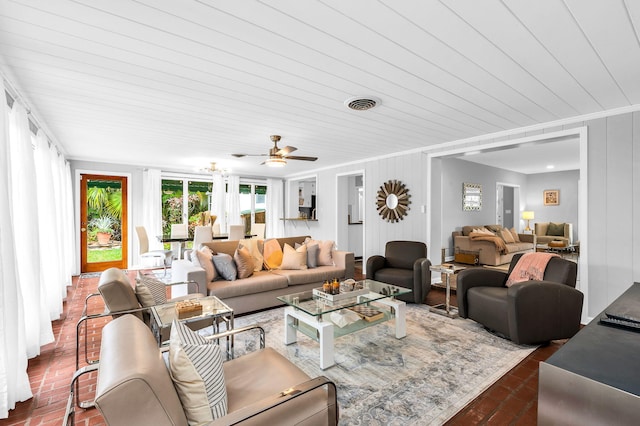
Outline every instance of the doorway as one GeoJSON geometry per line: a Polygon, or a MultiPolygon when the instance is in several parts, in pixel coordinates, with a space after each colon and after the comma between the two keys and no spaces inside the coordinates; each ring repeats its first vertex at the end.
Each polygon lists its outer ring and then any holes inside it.
{"type": "Polygon", "coordinates": [[[496,185],[496,223],[506,228],[510,229],[515,227],[518,231],[520,227],[518,220],[520,208],[520,190],[520,186],[507,183],[502,183],[498,182],[496,185]]]}
{"type": "Polygon", "coordinates": [[[337,175],[336,188],[337,199],[336,244],[343,250],[353,252],[356,259],[361,259],[365,257],[364,249],[365,245],[365,235],[364,231],[365,213],[365,208],[366,204],[364,186],[364,171],[356,171],[348,173],[337,175]]]}
{"type": "Polygon", "coordinates": [[[81,272],[99,272],[112,267],[123,269],[128,267],[128,254],[127,177],[90,174],[80,174],[80,222],[81,272]]]}

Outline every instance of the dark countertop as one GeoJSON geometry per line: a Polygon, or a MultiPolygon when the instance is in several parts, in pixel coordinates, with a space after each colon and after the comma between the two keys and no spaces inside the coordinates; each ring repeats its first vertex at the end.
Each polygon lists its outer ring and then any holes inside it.
{"type": "Polygon", "coordinates": [[[552,356],[545,362],[552,365],[639,396],[640,396],[640,332],[617,328],[600,324],[598,319],[606,317],[605,312],[630,315],[640,320],[640,283],[635,283],[610,305],[552,356]]]}

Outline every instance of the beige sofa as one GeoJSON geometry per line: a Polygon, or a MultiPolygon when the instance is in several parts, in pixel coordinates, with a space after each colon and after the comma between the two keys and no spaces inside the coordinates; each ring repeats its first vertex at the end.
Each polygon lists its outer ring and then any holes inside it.
{"type": "Polygon", "coordinates": [[[563,241],[566,245],[573,244],[573,235],[572,224],[568,223],[554,224],[562,228],[562,235],[549,235],[549,228],[550,222],[545,222],[543,223],[534,223],[534,233],[536,236],[536,240],[537,244],[547,244],[552,241],[563,241]]]}
{"type": "MultiPolygon", "coordinates": [[[[332,250],[333,266],[320,266],[303,270],[261,270],[253,273],[250,277],[231,281],[220,280],[208,282],[203,268],[196,266],[189,260],[177,260],[172,263],[172,281],[194,281],[198,283],[201,293],[206,287],[208,295],[214,295],[220,298],[233,309],[235,314],[241,314],[278,306],[282,304],[277,298],[282,295],[305,291],[322,286],[324,280],[333,278],[344,279],[354,277],[354,253],[345,251],[332,250]]],[[[216,240],[212,242],[203,243],[217,253],[225,253],[233,256],[238,246],[239,241],[216,240]]],[[[286,243],[293,247],[304,242],[308,236],[277,238],[281,248],[286,243]]],[[[191,256],[187,251],[186,256],[191,256]]]]}
{"type": "Polygon", "coordinates": [[[535,236],[530,234],[518,234],[520,242],[510,243],[505,243],[505,250],[501,251],[498,247],[495,242],[482,240],[473,240],[469,235],[472,230],[479,228],[485,228],[490,230],[494,233],[502,228],[500,225],[476,225],[472,226],[464,226],[459,230],[454,231],[452,235],[455,252],[473,252],[478,253],[479,260],[479,264],[495,266],[509,263],[515,254],[529,252],[533,251],[535,246],[535,236]]]}
{"type": "MultiPolygon", "coordinates": [[[[124,315],[108,323],[103,329],[95,404],[109,425],[187,425],[187,417],[165,361],[150,330],[142,321],[131,315],[124,315]]],[[[227,403],[227,415],[212,421],[211,425],[241,424],[246,425],[275,424],[336,425],[338,420],[338,410],[335,385],[322,376],[313,379],[277,352],[270,348],[262,348],[246,355],[224,362],[223,369],[227,403]]]]}

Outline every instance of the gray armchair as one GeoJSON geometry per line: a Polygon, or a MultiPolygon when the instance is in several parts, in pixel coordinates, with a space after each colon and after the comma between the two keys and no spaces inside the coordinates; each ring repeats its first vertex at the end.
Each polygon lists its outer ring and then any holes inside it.
{"type": "Polygon", "coordinates": [[[469,268],[460,272],[457,278],[457,299],[460,317],[469,318],[483,325],[488,329],[518,344],[536,344],[558,339],[570,338],[579,331],[583,300],[583,293],[576,289],[577,264],[568,260],[557,257],[552,258],[546,266],[543,281],[528,281],[517,283],[509,287],[504,286],[508,277],[522,255],[518,254],[513,257],[508,272],[484,268],[469,268]]]}
{"type": "Polygon", "coordinates": [[[412,293],[397,297],[402,301],[414,303],[423,303],[431,287],[431,276],[430,269],[431,263],[427,257],[427,247],[425,243],[413,241],[390,241],[386,243],[384,256],[376,255],[369,257],[366,264],[366,278],[411,289],[412,293]]]}

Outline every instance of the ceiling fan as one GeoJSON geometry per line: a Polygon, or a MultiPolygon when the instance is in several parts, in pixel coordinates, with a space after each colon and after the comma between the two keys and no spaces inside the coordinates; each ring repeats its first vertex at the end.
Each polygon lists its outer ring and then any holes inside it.
{"type": "Polygon", "coordinates": [[[274,144],[273,148],[270,149],[268,154],[231,154],[235,157],[241,158],[247,156],[264,156],[268,157],[262,164],[273,167],[281,167],[285,166],[288,160],[316,161],[318,157],[298,156],[290,156],[289,154],[298,148],[291,146],[286,146],[283,148],[279,148],[277,144],[282,137],[278,135],[271,135],[270,138],[274,144]]]}

